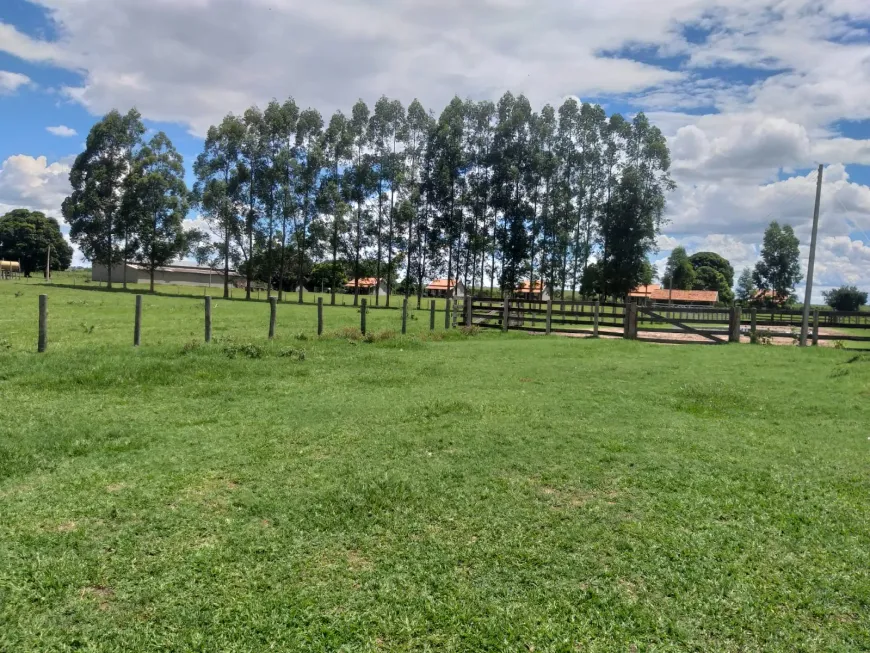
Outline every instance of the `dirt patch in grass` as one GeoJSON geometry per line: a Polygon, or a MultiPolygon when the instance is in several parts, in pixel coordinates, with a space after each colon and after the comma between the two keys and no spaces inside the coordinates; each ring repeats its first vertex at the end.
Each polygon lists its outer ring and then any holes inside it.
{"type": "Polygon", "coordinates": [[[112,588],[102,585],[95,585],[82,588],[79,593],[81,600],[91,600],[96,602],[99,609],[105,611],[110,608],[109,600],[116,594],[112,588]]]}

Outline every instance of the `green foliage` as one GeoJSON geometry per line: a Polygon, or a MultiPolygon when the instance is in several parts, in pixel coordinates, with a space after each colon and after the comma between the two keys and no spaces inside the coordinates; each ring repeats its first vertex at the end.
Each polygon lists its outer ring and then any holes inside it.
{"type": "Polygon", "coordinates": [[[725,281],[725,285],[730,289],[734,284],[734,270],[730,263],[725,258],[718,254],[713,252],[698,252],[689,257],[689,260],[696,273],[703,267],[712,268],[722,275],[725,281]]]}
{"type": "Polygon", "coordinates": [[[120,213],[124,199],[123,184],[132,168],[135,154],[145,130],[138,111],[131,109],[124,117],[116,110],[111,111],[92,127],[87,138],[84,152],[77,156],[70,173],[71,195],[64,200],[62,209],[65,220],[70,226],[70,239],[80,246],[82,252],[90,261],[110,267],[128,256],[130,226],[120,213]]]}
{"type": "Polygon", "coordinates": [[[800,256],[799,241],[790,225],[780,226],[777,221],[773,221],[765,231],[760,259],[757,263],[753,275],[753,281],[760,290],[773,292],[777,303],[783,303],[789,300],[793,295],[795,285],[801,281],[802,275],[799,258],[800,256]]]}
{"type": "Polygon", "coordinates": [[[704,290],[717,291],[719,294],[719,301],[726,304],[731,304],[734,298],[734,294],[726,278],[716,268],[705,266],[694,270],[694,279],[692,288],[696,290],[704,290]]]}
{"type": "Polygon", "coordinates": [[[744,268],[738,280],[736,296],[737,300],[744,304],[747,304],[755,298],[757,292],[757,288],[754,281],[752,268],[744,268]]]}
{"type": "Polygon", "coordinates": [[[694,286],[696,273],[684,247],[678,246],[672,252],[667,261],[665,274],[663,278],[663,287],[678,290],[691,290],[694,286]]]}
{"type": "Polygon", "coordinates": [[[0,217],[0,259],[20,262],[22,275],[28,276],[45,268],[49,247],[51,247],[50,264],[51,270],[65,270],[71,265],[73,252],[71,247],[62,236],[58,222],[53,218],[46,217],[43,213],[21,209],[16,209],[0,217]]]}
{"type": "Polygon", "coordinates": [[[867,304],[868,297],[868,293],[860,290],[855,286],[843,286],[839,288],[823,292],[823,297],[827,305],[838,311],[851,312],[858,311],[863,305],[867,304]]]}

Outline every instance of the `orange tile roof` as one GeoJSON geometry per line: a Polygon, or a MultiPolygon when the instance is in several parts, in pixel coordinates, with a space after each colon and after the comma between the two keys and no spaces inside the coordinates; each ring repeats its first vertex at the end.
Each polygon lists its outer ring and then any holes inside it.
{"type": "MultiPolygon", "coordinates": [[[[378,285],[378,282],[376,278],[362,278],[358,280],[358,286],[362,288],[368,288],[373,287],[378,285]]],[[[354,288],[356,284],[351,280],[345,284],[345,287],[350,288],[354,288]]]]}
{"type": "MultiPolygon", "coordinates": [[[[528,281],[524,281],[519,284],[517,288],[517,292],[530,292],[530,285],[528,281]]],[[[541,281],[536,281],[531,291],[532,292],[539,293],[543,291],[543,285],[541,281]]]]}
{"type": "Polygon", "coordinates": [[[632,290],[629,294],[630,297],[648,297],[654,291],[661,289],[661,286],[658,284],[651,284],[639,286],[632,290]]]}
{"type": "Polygon", "coordinates": [[[426,286],[426,290],[449,290],[453,288],[456,284],[457,280],[440,279],[436,279],[426,286]]]}
{"type": "Polygon", "coordinates": [[[707,303],[714,303],[718,301],[718,291],[694,290],[669,290],[660,288],[651,292],[649,296],[653,301],[681,301],[707,303]]]}

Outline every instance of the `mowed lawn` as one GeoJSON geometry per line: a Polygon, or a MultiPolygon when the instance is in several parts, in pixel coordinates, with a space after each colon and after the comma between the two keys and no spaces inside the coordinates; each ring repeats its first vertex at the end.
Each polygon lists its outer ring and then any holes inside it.
{"type": "MultiPolygon", "coordinates": [[[[37,285],[0,283],[0,651],[410,651],[860,651],[870,647],[870,355],[836,350],[751,346],[664,346],[625,341],[455,332],[428,336],[422,312],[407,338],[382,333],[399,328],[398,312],[372,312],[375,343],[335,336],[317,339],[314,308],[281,306],[277,341],[267,343],[268,307],[236,301],[215,301],[215,343],[202,347],[202,301],[185,298],[146,297],[142,348],[132,349],[132,295],[50,288],[50,343],[47,354],[35,354],[37,285]]],[[[327,332],[358,323],[355,309],[325,309],[327,332]]]]}

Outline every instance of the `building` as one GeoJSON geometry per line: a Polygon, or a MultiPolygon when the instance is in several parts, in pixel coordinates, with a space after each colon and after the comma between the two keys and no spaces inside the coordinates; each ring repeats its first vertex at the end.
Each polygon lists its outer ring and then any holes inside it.
{"type": "MultiPolygon", "coordinates": [[[[224,280],[223,270],[184,264],[174,264],[167,266],[155,268],[154,277],[155,284],[168,284],[207,287],[222,287],[224,280]]],[[[150,284],[150,273],[147,266],[133,263],[120,263],[112,267],[111,274],[113,283],[129,283],[150,284]]],[[[99,282],[108,282],[109,278],[106,266],[95,263],[92,267],[92,280],[99,282]]],[[[230,270],[229,277],[230,284],[234,284],[242,277],[234,270],[230,270]]]]}
{"type": "Polygon", "coordinates": [[[766,305],[783,306],[787,304],[791,298],[790,296],[785,296],[779,295],[773,290],[758,290],[752,297],[751,302],[755,304],[766,305]]]}
{"type": "Polygon", "coordinates": [[[21,271],[19,262],[15,261],[10,261],[0,260],[0,278],[13,278],[20,275],[21,271]]]}
{"type": "Polygon", "coordinates": [[[655,303],[665,303],[683,305],[713,306],[719,301],[719,291],[695,290],[670,290],[655,284],[650,284],[645,286],[640,286],[629,292],[629,299],[642,304],[655,303]]]}
{"type": "MultiPolygon", "coordinates": [[[[358,280],[359,295],[387,295],[385,285],[382,280],[380,282],[375,278],[362,278],[358,280]]],[[[345,292],[350,294],[354,294],[356,285],[354,281],[352,280],[344,284],[345,292]]]]}
{"type": "Polygon", "coordinates": [[[513,295],[514,299],[533,301],[548,301],[550,296],[541,281],[536,281],[532,287],[528,281],[522,281],[519,285],[513,295]]]}
{"type": "Polygon", "coordinates": [[[427,296],[432,297],[444,297],[451,298],[455,296],[464,296],[466,291],[464,284],[458,280],[436,279],[426,286],[427,296]]]}

